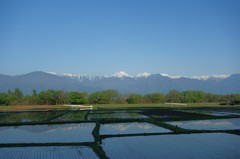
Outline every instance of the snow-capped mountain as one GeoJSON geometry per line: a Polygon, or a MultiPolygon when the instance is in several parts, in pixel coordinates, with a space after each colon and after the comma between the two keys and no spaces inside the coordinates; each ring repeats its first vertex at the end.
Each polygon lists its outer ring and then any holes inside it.
{"type": "Polygon", "coordinates": [[[141,94],[157,92],[165,93],[173,89],[181,91],[190,90],[200,90],[211,93],[227,94],[236,93],[240,93],[240,74],[226,75],[197,76],[172,76],[165,74],[152,74],[144,72],[136,75],[130,75],[123,71],[117,72],[112,75],[104,76],[90,76],[82,74],[59,73],[51,72],[42,72],[38,71],[22,75],[13,76],[3,75],[0,74],[0,92],[3,91],[13,90],[16,88],[20,88],[24,93],[31,94],[33,89],[35,89],[38,91],[53,89],[68,91],[83,91],[90,92],[104,90],[109,89],[113,89],[117,90],[122,93],[141,93],[141,94]]]}
{"type": "Polygon", "coordinates": [[[139,78],[143,77],[147,77],[151,75],[150,73],[144,72],[142,73],[140,73],[135,76],[135,77],[139,78]]]}
{"type": "Polygon", "coordinates": [[[216,75],[202,76],[171,76],[167,74],[160,74],[160,75],[171,78],[172,79],[187,78],[201,80],[207,80],[212,78],[213,79],[225,79],[229,77],[231,75],[216,75]]]}
{"type": "MultiPolygon", "coordinates": [[[[82,74],[78,74],[64,73],[46,72],[47,73],[58,76],[63,77],[69,77],[73,79],[83,80],[81,79],[86,78],[88,79],[91,80],[106,78],[112,77],[117,78],[126,78],[124,77],[133,78],[137,78],[148,77],[152,75],[152,74],[146,72],[140,73],[136,75],[132,76],[123,71],[119,71],[110,76],[107,75],[103,76],[97,76],[99,75],[94,76],[90,76],[82,74]]],[[[225,79],[229,77],[231,75],[218,75],[194,76],[173,76],[166,74],[159,74],[159,75],[173,79],[185,78],[201,80],[216,79],[225,79]]]]}
{"type": "Polygon", "coordinates": [[[90,76],[82,74],[78,74],[64,73],[47,72],[45,73],[47,73],[61,77],[64,77],[74,79],[81,81],[86,80],[90,80],[90,81],[94,80],[98,80],[103,78],[108,76],[90,76]]]}
{"type": "Polygon", "coordinates": [[[118,71],[120,72],[116,72],[116,73],[112,75],[112,77],[119,78],[130,77],[132,77],[123,71],[118,71]]]}

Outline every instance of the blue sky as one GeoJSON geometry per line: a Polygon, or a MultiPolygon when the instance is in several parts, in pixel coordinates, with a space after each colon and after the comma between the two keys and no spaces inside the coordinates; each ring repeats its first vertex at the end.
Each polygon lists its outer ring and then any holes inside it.
{"type": "Polygon", "coordinates": [[[236,0],[33,0],[29,1],[25,0],[21,1],[17,0],[0,0],[0,74],[8,74],[13,75],[26,73],[34,71],[51,71],[61,73],[75,73],[91,75],[110,75],[118,71],[122,70],[132,75],[142,72],[159,73],[166,73],[170,75],[203,75],[240,73],[240,1],[236,0]]]}

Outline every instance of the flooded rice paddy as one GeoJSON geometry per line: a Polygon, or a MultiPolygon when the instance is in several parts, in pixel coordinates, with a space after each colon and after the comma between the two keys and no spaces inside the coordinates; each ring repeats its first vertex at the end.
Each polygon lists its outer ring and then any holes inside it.
{"type": "Polygon", "coordinates": [[[213,109],[213,108],[208,109],[200,108],[193,110],[194,109],[190,109],[186,108],[188,109],[179,110],[183,112],[194,113],[209,115],[218,116],[240,116],[240,110],[235,108],[236,109],[232,109],[230,110],[226,108],[222,110],[221,108],[220,110],[217,108],[213,109]]]}
{"type": "Polygon", "coordinates": [[[5,113],[0,113],[0,124],[13,123],[17,123],[36,122],[40,122],[47,121],[52,118],[56,116],[62,115],[63,114],[67,112],[65,111],[57,111],[51,112],[52,111],[48,112],[25,112],[5,113]]]}
{"type": "Polygon", "coordinates": [[[113,113],[93,113],[88,116],[89,121],[90,120],[92,120],[97,119],[95,120],[104,119],[134,119],[143,118],[147,118],[147,116],[137,113],[120,112],[119,113],[115,112],[113,113]]]}
{"type": "Polygon", "coordinates": [[[50,146],[46,147],[42,146],[44,147],[23,147],[5,148],[1,148],[0,151],[1,152],[0,159],[13,159],[15,158],[30,159],[36,158],[41,159],[80,159],[78,158],[85,159],[98,159],[98,157],[91,148],[82,146],[50,146]]]}
{"type": "Polygon", "coordinates": [[[111,138],[105,139],[103,142],[103,148],[109,158],[120,159],[127,158],[132,159],[147,158],[151,159],[155,158],[174,159],[174,158],[185,159],[189,158],[194,159],[206,158],[213,159],[235,159],[240,157],[240,136],[228,134],[218,133],[208,133],[204,134],[194,134],[172,135],[144,136],[146,137],[140,136],[131,137],[111,138]]]}
{"type": "Polygon", "coordinates": [[[208,114],[216,116],[231,116],[240,115],[240,112],[229,112],[215,111],[210,111],[205,114],[208,114]]]}
{"type": "Polygon", "coordinates": [[[42,158],[46,159],[63,158],[114,158],[118,159],[127,158],[135,159],[148,158],[178,158],[182,159],[189,158],[203,158],[220,159],[227,158],[231,159],[240,158],[240,115],[236,114],[230,114],[227,112],[238,112],[240,108],[234,108],[234,111],[216,110],[194,110],[194,108],[189,111],[169,108],[130,108],[128,109],[117,109],[75,110],[69,109],[57,111],[36,112],[4,112],[0,113],[0,159],[9,159],[42,158]],[[225,116],[213,114],[213,112],[225,112],[225,116]]]}
{"type": "Polygon", "coordinates": [[[235,118],[233,119],[221,119],[209,120],[205,120],[187,121],[183,121],[167,122],[165,123],[180,127],[185,129],[202,130],[229,130],[240,129],[240,118],[235,118]]]}
{"type": "Polygon", "coordinates": [[[129,134],[146,133],[160,133],[171,132],[170,130],[162,128],[158,126],[148,123],[145,122],[141,123],[136,122],[133,122],[129,123],[119,123],[105,124],[101,125],[100,130],[100,134],[103,135],[107,135],[124,134],[129,134]]]}
{"type": "Polygon", "coordinates": [[[87,113],[87,111],[73,111],[75,112],[67,113],[51,120],[52,121],[60,121],[58,122],[65,121],[84,121],[85,117],[87,113]]]}
{"type": "Polygon", "coordinates": [[[92,132],[95,126],[95,123],[83,123],[79,124],[66,124],[44,125],[33,125],[21,126],[11,127],[13,126],[0,127],[0,143],[47,143],[76,142],[90,142],[94,141],[94,139],[92,135],[92,132]]]}

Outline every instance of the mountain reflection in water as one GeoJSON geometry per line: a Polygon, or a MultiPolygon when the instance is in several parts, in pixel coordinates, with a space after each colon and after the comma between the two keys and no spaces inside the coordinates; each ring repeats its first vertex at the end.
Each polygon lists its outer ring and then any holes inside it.
{"type": "Polygon", "coordinates": [[[124,134],[141,133],[158,133],[167,132],[171,132],[171,131],[160,127],[149,123],[144,122],[138,123],[140,122],[133,122],[131,123],[121,123],[105,124],[101,125],[100,132],[100,134],[124,134]]]}
{"type": "Polygon", "coordinates": [[[43,143],[62,142],[87,142],[94,141],[92,134],[92,132],[96,124],[94,123],[82,123],[80,124],[58,124],[50,125],[18,126],[8,126],[0,127],[0,143],[43,143]]]}
{"type": "Polygon", "coordinates": [[[181,127],[182,128],[188,129],[203,130],[227,130],[236,129],[240,129],[240,120],[239,118],[236,118],[232,119],[222,119],[210,120],[206,120],[188,121],[183,121],[169,122],[165,122],[172,125],[181,127]]]}

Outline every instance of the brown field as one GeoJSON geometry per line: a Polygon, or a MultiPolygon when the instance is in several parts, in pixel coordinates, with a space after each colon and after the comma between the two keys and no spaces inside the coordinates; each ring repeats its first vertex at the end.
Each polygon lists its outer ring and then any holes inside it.
{"type": "Polygon", "coordinates": [[[68,107],[63,106],[51,105],[16,105],[14,106],[0,106],[0,112],[9,112],[24,111],[49,111],[54,109],[55,110],[62,110],[70,108],[68,107]]]}

